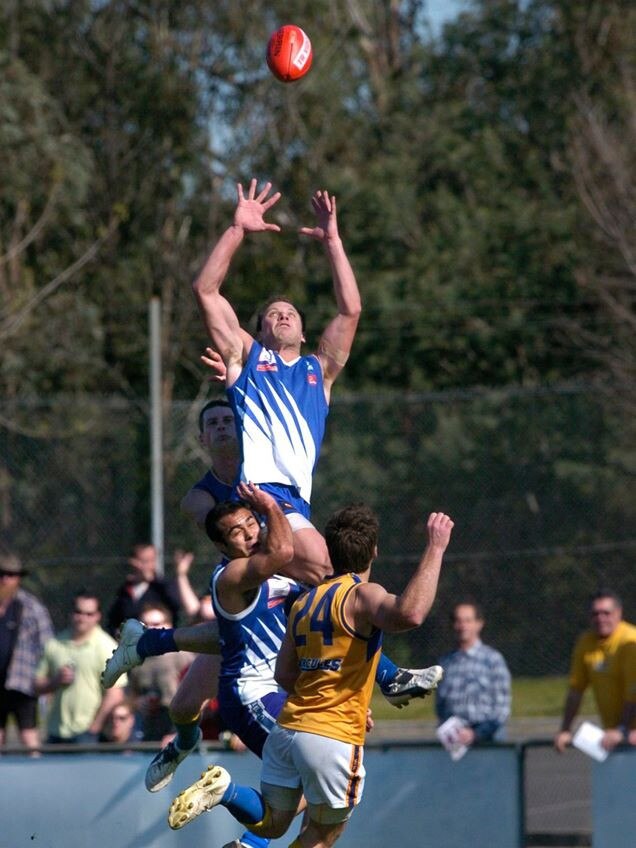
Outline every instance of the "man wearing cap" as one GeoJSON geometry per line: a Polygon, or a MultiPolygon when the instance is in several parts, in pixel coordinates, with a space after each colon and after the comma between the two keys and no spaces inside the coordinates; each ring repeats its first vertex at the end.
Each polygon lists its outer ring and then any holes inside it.
{"type": "Polygon", "coordinates": [[[0,746],[5,744],[7,719],[13,715],[18,726],[20,739],[23,745],[33,748],[39,746],[39,734],[37,722],[37,698],[34,687],[35,671],[44,649],[44,645],[53,635],[53,628],[49,612],[35,596],[21,588],[21,580],[27,573],[16,555],[4,549],[0,549],[0,746]]]}

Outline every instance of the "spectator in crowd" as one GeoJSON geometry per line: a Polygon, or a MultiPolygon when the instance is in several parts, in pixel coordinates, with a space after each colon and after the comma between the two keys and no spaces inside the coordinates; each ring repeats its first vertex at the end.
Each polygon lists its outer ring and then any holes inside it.
{"type": "Polygon", "coordinates": [[[125,581],[119,588],[108,613],[107,630],[115,637],[121,624],[128,618],[139,618],[141,608],[148,603],[159,603],[167,607],[176,622],[180,608],[180,599],[175,580],[168,580],[157,576],[157,553],[155,547],[148,543],[140,543],[133,546],[129,559],[130,571],[125,581]]]}
{"type": "MultiPolygon", "coordinates": [[[[176,729],[170,717],[170,704],[188,667],[194,659],[194,655],[186,652],[178,652],[151,657],[142,665],[131,670],[129,676],[129,694],[135,706],[137,728],[143,741],[161,741],[164,745],[175,735],[176,729]]],[[[160,604],[147,603],[141,609],[140,620],[148,628],[165,628],[174,626],[170,609],[160,604]]]]}
{"type": "Polygon", "coordinates": [[[141,734],[136,730],[135,723],[135,714],[134,707],[129,699],[125,699],[114,706],[106,717],[99,739],[100,742],[113,743],[122,745],[131,742],[141,741],[141,734]]]}
{"type": "Polygon", "coordinates": [[[189,576],[192,563],[194,558],[192,553],[176,550],[174,557],[175,581],[181,608],[183,612],[191,621],[206,621],[215,619],[210,596],[209,589],[199,597],[193,589],[189,576]]]}
{"type": "Polygon", "coordinates": [[[579,710],[584,692],[591,686],[602,725],[605,731],[602,744],[608,751],[625,741],[636,745],[636,627],[623,620],[623,610],[621,598],[612,589],[601,589],[592,596],[590,604],[591,628],[580,635],[575,645],[572,657],[569,680],[569,688],[565,702],[561,727],[553,742],[557,751],[563,752],[572,740],[571,725],[579,710]]]}
{"type": "Polygon", "coordinates": [[[19,737],[23,745],[33,748],[37,747],[40,741],[37,717],[37,696],[34,685],[36,668],[43,652],[45,643],[53,636],[53,627],[49,613],[35,596],[21,588],[21,580],[27,573],[16,555],[2,548],[0,552],[0,746],[6,742],[6,727],[8,718],[13,715],[18,727],[19,737]]]}
{"type": "Polygon", "coordinates": [[[454,715],[465,724],[458,732],[457,741],[466,746],[479,742],[501,740],[505,734],[505,725],[510,715],[511,699],[511,677],[504,658],[498,651],[482,642],[480,637],[484,624],[483,611],[476,602],[469,600],[455,604],[452,613],[452,622],[456,640],[456,649],[440,658],[440,664],[445,672],[436,694],[436,713],[441,724],[454,715]]]}
{"type": "Polygon", "coordinates": [[[116,646],[114,639],[102,629],[100,603],[95,593],[83,590],[76,593],[73,602],[70,627],[46,643],[43,656],[36,671],[35,690],[38,695],[52,694],[47,717],[48,742],[74,744],[95,742],[111,709],[123,700],[125,678],[120,679],[116,687],[106,692],[102,690],[100,677],[104,664],[116,646]]]}

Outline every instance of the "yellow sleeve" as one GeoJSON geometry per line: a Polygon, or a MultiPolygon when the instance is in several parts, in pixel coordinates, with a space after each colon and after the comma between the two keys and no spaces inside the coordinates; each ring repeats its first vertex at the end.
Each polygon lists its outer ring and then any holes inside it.
{"type": "Polygon", "coordinates": [[[625,683],[624,696],[626,702],[636,703],[636,642],[629,642],[624,647],[621,656],[625,683]]]}
{"type": "Polygon", "coordinates": [[[583,693],[589,684],[589,679],[587,667],[584,660],[586,647],[584,634],[577,641],[573,653],[571,663],[569,679],[569,687],[583,693]]]}

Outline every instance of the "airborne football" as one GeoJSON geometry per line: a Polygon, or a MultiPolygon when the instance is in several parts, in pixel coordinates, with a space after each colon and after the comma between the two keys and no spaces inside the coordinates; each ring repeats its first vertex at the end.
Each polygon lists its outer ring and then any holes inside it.
{"type": "Polygon", "coordinates": [[[298,80],[308,72],[312,64],[313,54],[311,43],[309,37],[300,27],[293,25],[284,25],[273,33],[268,42],[266,56],[268,67],[276,78],[281,81],[287,83],[298,80]]]}

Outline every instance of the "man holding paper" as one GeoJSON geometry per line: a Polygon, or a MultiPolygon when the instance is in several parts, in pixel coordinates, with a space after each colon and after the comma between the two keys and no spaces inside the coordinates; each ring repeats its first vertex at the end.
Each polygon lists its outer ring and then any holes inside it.
{"type": "Polygon", "coordinates": [[[452,615],[452,622],[456,640],[456,648],[438,661],[444,670],[444,676],[437,689],[436,711],[440,724],[438,735],[443,744],[459,759],[461,749],[454,742],[465,749],[478,742],[500,741],[505,736],[505,726],[511,711],[511,676],[504,658],[500,652],[481,641],[481,633],[484,626],[484,616],[479,604],[470,598],[454,604],[452,615]],[[450,746],[445,743],[451,740],[450,746]]]}
{"type": "Polygon", "coordinates": [[[592,597],[590,607],[591,629],[581,634],[575,646],[572,658],[568,692],[565,703],[561,728],[554,741],[555,749],[561,753],[572,741],[571,725],[579,710],[585,690],[591,685],[604,732],[601,741],[602,747],[609,751],[625,741],[636,745],[636,627],[623,620],[622,601],[613,590],[604,589],[599,591],[592,597]]]}

